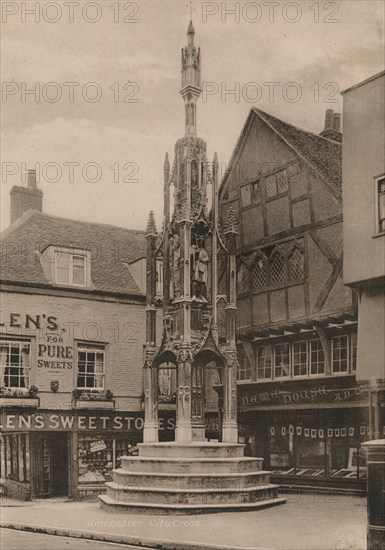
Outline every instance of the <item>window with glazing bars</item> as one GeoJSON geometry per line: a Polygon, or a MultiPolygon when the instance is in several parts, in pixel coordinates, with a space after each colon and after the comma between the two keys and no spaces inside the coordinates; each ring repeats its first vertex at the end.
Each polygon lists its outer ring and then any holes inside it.
{"type": "Polygon", "coordinates": [[[97,347],[86,347],[82,346],[78,348],[78,365],[77,388],[82,389],[104,389],[105,354],[104,349],[97,347]]]}
{"type": "Polygon", "coordinates": [[[281,253],[276,251],[271,255],[270,266],[271,280],[272,284],[282,284],[286,279],[286,271],[285,260],[281,253]]]}
{"type": "Polygon", "coordinates": [[[25,342],[8,341],[2,340],[0,343],[0,384],[8,388],[28,388],[30,383],[29,381],[30,375],[30,344],[25,342]]]}
{"type": "Polygon", "coordinates": [[[276,177],[278,193],[283,193],[288,191],[288,180],[286,168],[276,173],[275,176],[276,177]]]}
{"type": "Polygon", "coordinates": [[[238,361],[237,378],[239,381],[246,380],[250,380],[251,378],[251,367],[244,351],[243,350],[239,350],[238,357],[238,361]]]}
{"type": "Polygon", "coordinates": [[[253,265],[252,270],[252,279],[253,287],[256,289],[265,287],[267,284],[267,263],[265,258],[258,257],[253,265]]]}
{"type": "Polygon", "coordinates": [[[290,376],[290,347],[289,343],[284,343],[282,344],[277,344],[274,348],[274,374],[275,378],[288,377],[290,376]]]}
{"type": "Polygon", "coordinates": [[[310,346],[310,375],[319,375],[325,373],[325,360],[323,348],[320,340],[311,340],[309,344],[310,346]]]}
{"type": "Polygon", "coordinates": [[[308,346],[306,340],[301,342],[297,342],[293,343],[292,349],[293,357],[293,376],[306,376],[308,371],[308,346]]]}
{"type": "Polygon", "coordinates": [[[257,348],[257,380],[268,379],[272,379],[272,347],[269,345],[257,348]]]}
{"type": "Polygon", "coordinates": [[[378,214],[378,232],[385,232],[385,177],[377,181],[378,188],[377,192],[378,214]]]}
{"type": "Polygon", "coordinates": [[[290,280],[295,281],[304,279],[305,273],[305,268],[304,253],[296,246],[291,253],[288,260],[289,276],[290,280]]]}
{"type": "Polygon", "coordinates": [[[332,339],[332,372],[335,373],[348,372],[348,358],[349,354],[348,345],[348,338],[347,334],[342,336],[339,336],[332,339]]]}

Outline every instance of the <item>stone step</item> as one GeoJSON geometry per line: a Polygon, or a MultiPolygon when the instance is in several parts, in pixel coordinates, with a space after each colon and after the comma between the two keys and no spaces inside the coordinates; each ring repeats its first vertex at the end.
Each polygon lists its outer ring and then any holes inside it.
{"type": "Polygon", "coordinates": [[[245,445],[241,444],[212,443],[208,442],[194,442],[187,444],[179,444],[175,442],[160,442],[158,443],[142,443],[138,444],[139,457],[144,457],[157,458],[155,457],[168,458],[230,458],[243,457],[244,449],[245,445]]]}
{"type": "Polygon", "coordinates": [[[121,457],[121,468],[130,472],[169,473],[204,473],[209,475],[212,473],[233,473],[254,472],[261,471],[263,459],[259,458],[240,457],[223,459],[209,458],[190,459],[188,458],[181,459],[173,458],[156,458],[137,456],[131,456],[127,457],[121,457]]]}
{"type": "Polygon", "coordinates": [[[241,502],[237,503],[203,504],[172,504],[154,503],[150,504],[137,502],[136,500],[129,502],[128,500],[122,501],[118,501],[107,495],[99,495],[100,502],[103,509],[108,512],[123,512],[157,514],[165,515],[170,514],[174,515],[177,514],[185,515],[237,511],[249,511],[262,509],[286,503],[285,498],[277,497],[266,500],[262,500],[255,502],[241,502]]]}
{"type": "Polygon", "coordinates": [[[159,487],[131,488],[114,482],[106,482],[107,496],[118,502],[126,502],[146,504],[162,504],[166,505],[173,504],[211,504],[252,503],[260,501],[267,501],[271,499],[277,498],[277,486],[272,484],[268,484],[251,487],[241,490],[237,488],[213,488],[179,489],[159,487]]]}
{"type": "Polygon", "coordinates": [[[148,487],[158,487],[183,489],[222,488],[241,489],[269,483],[270,473],[266,471],[261,471],[241,473],[228,473],[220,474],[214,473],[211,475],[206,472],[202,473],[161,473],[154,471],[153,473],[143,472],[131,472],[124,469],[117,469],[113,471],[113,478],[115,482],[121,485],[132,489],[148,487]]]}

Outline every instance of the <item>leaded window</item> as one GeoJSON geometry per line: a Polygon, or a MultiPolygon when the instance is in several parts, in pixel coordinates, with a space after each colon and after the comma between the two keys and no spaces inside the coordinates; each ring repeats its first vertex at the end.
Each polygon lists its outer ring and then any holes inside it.
{"type": "Polygon", "coordinates": [[[276,173],[275,177],[276,177],[278,193],[283,193],[288,191],[288,180],[286,168],[276,173]]]}
{"type": "Polygon", "coordinates": [[[295,246],[289,257],[288,261],[289,275],[290,280],[294,281],[303,279],[305,275],[305,268],[304,253],[296,246],[295,246]]]}
{"type": "Polygon", "coordinates": [[[258,257],[255,262],[252,269],[252,281],[254,289],[264,288],[267,284],[267,264],[266,259],[262,257],[258,257]]]}
{"type": "Polygon", "coordinates": [[[274,251],[271,257],[270,264],[271,280],[272,284],[281,284],[285,282],[286,276],[285,259],[279,251],[274,251]]]}
{"type": "Polygon", "coordinates": [[[269,199],[277,194],[277,184],[275,174],[266,177],[266,194],[269,199]]]}

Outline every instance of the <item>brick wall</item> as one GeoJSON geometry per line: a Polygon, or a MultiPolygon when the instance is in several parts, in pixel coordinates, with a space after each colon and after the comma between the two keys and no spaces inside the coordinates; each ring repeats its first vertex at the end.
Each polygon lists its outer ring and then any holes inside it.
{"type": "Polygon", "coordinates": [[[129,304],[65,297],[3,292],[1,302],[1,334],[3,338],[7,336],[27,338],[31,341],[31,375],[30,384],[39,387],[40,405],[42,409],[62,408],[66,409],[71,406],[72,390],[76,387],[77,379],[76,375],[77,369],[76,351],[79,344],[90,342],[105,345],[105,389],[110,389],[115,397],[116,409],[131,410],[139,408],[142,387],[143,344],[145,340],[145,311],[142,305],[129,304]],[[51,383],[54,379],[59,382],[59,391],[55,393],[51,389],[51,383]],[[60,353],[61,357],[48,357],[48,345],[52,345],[50,352],[60,353]]]}

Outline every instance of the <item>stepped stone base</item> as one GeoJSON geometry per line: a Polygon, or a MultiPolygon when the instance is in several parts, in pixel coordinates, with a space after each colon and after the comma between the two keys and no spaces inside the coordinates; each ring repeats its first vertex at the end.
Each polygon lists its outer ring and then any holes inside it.
{"type": "Polygon", "coordinates": [[[230,511],[255,510],[284,503],[285,499],[277,497],[277,486],[270,483],[270,473],[262,470],[262,459],[243,457],[244,445],[200,442],[191,444],[163,443],[139,444],[139,456],[122,457],[122,467],[113,471],[113,482],[107,482],[107,494],[98,496],[102,507],[108,511],[146,512],[153,514],[191,514],[230,511]]]}

